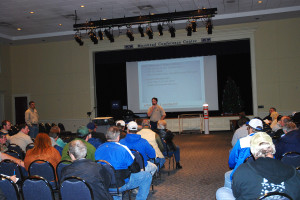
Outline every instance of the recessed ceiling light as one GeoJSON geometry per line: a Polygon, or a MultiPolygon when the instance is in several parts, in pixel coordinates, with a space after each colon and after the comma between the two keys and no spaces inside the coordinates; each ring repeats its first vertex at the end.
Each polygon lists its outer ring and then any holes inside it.
{"type": "Polygon", "coordinates": [[[62,26],[62,24],[57,24],[60,26],[62,26]]]}
{"type": "Polygon", "coordinates": [[[79,7],[83,8],[86,6],[82,5],[79,7]]]}
{"type": "Polygon", "coordinates": [[[258,1],[259,4],[263,3],[261,2],[263,1],[258,1]]]}
{"type": "Polygon", "coordinates": [[[155,13],[151,13],[151,15],[155,15],[155,13]]]}
{"type": "Polygon", "coordinates": [[[31,14],[32,14],[36,13],[33,11],[28,12],[31,14]]]}
{"type": "Polygon", "coordinates": [[[104,20],[108,20],[105,18],[101,19],[104,20]]]}
{"type": "Polygon", "coordinates": [[[23,30],[21,28],[17,28],[18,32],[19,31],[23,30]]]}

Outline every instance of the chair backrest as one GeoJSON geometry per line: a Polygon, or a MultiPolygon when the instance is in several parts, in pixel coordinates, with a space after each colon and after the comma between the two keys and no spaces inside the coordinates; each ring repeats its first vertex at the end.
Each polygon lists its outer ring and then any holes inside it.
{"type": "Polygon", "coordinates": [[[13,157],[18,159],[22,159],[21,155],[16,151],[14,150],[8,150],[3,153],[5,153],[13,157]]]}
{"type": "Polygon", "coordinates": [[[47,180],[42,177],[38,176],[28,176],[24,181],[22,185],[22,194],[23,200],[42,200],[40,199],[47,200],[55,200],[53,190],[50,184],[47,180]]]}
{"type": "Polygon", "coordinates": [[[271,192],[269,193],[268,193],[259,197],[257,200],[276,200],[274,199],[279,200],[293,200],[290,196],[284,193],[276,192],[271,192]]]}
{"type": "Polygon", "coordinates": [[[34,147],[34,143],[31,143],[27,145],[26,148],[26,153],[29,149],[33,149],[34,147]]]}
{"type": "Polygon", "coordinates": [[[283,155],[281,159],[281,161],[285,163],[286,164],[294,166],[295,168],[299,166],[300,166],[300,153],[298,152],[288,152],[284,154],[283,155]]]}
{"type": "Polygon", "coordinates": [[[94,199],[93,192],[89,184],[84,180],[78,177],[71,176],[73,177],[68,177],[64,179],[60,186],[60,193],[62,200],[72,200],[77,199],[92,200],[94,199]]]}
{"type": "Polygon", "coordinates": [[[249,162],[254,162],[255,160],[254,156],[251,154],[251,155],[247,157],[244,161],[244,163],[249,162]]]}
{"type": "Polygon", "coordinates": [[[138,151],[134,149],[130,149],[133,154],[135,157],[135,158],[141,169],[141,170],[145,170],[144,158],[143,157],[138,151]]]}
{"type": "Polygon", "coordinates": [[[19,181],[23,181],[23,177],[24,179],[22,172],[21,167],[12,161],[7,159],[6,159],[0,162],[0,174],[3,174],[9,176],[16,175],[17,178],[19,178],[19,181]]]}
{"type": "Polygon", "coordinates": [[[8,147],[8,150],[12,151],[10,150],[16,151],[19,155],[20,159],[22,159],[23,160],[25,156],[25,153],[19,145],[11,143],[8,147]]]}
{"type": "Polygon", "coordinates": [[[46,123],[45,125],[45,129],[46,133],[48,133],[49,134],[51,127],[50,123],[46,123]]]}
{"type": "Polygon", "coordinates": [[[0,176],[0,189],[1,189],[3,193],[6,198],[6,199],[11,200],[18,200],[20,199],[20,195],[19,194],[17,185],[11,180],[5,176],[1,175],[0,176]]]}
{"type": "Polygon", "coordinates": [[[56,180],[55,171],[53,165],[49,162],[45,160],[35,160],[30,164],[28,168],[29,176],[32,176],[37,175],[42,177],[48,181],[55,190],[57,188],[57,184],[56,180]]]}
{"type": "Polygon", "coordinates": [[[58,179],[58,183],[60,183],[61,173],[63,168],[71,164],[72,162],[68,160],[63,160],[59,162],[56,168],[56,172],[58,179]]]}
{"type": "Polygon", "coordinates": [[[119,188],[117,184],[116,175],[116,171],[112,165],[108,162],[104,160],[96,160],[98,161],[94,161],[99,164],[100,164],[108,171],[111,176],[111,181],[110,185],[109,189],[110,188],[109,192],[112,194],[114,193],[119,194],[119,188]],[[116,189],[115,191],[110,189],[116,189]]]}

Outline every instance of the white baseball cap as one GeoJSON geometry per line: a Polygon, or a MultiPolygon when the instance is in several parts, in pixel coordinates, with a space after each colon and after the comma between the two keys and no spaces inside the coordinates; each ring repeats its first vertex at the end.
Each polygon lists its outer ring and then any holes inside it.
{"type": "Polygon", "coordinates": [[[121,120],[118,120],[116,123],[117,126],[119,124],[124,127],[125,125],[125,121],[121,120]]]}
{"type": "Polygon", "coordinates": [[[129,122],[127,126],[129,130],[137,130],[138,126],[136,122],[132,121],[130,122],[129,122]]]}
{"type": "Polygon", "coordinates": [[[263,124],[261,120],[254,118],[256,119],[253,119],[248,122],[247,121],[247,125],[248,125],[253,128],[259,130],[263,130],[263,124]]]}

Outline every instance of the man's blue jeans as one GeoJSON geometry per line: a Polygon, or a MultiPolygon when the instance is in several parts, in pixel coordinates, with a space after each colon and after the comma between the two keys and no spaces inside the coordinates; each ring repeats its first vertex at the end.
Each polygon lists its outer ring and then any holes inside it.
{"type": "MultiPolygon", "coordinates": [[[[150,188],[152,180],[152,176],[149,172],[141,171],[142,172],[134,173],[133,173],[130,175],[129,182],[122,186],[119,190],[121,192],[132,189],[137,188],[138,188],[138,192],[136,198],[136,200],[146,200],[149,193],[150,188]]],[[[123,198],[120,196],[113,196],[114,200],[120,200],[123,198]]]]}
{"type": "Polygon", "coordinates": [[[165,156],[168,156],[168,157],[172,156],[174,153],[175,159],[175,161],[178,162],[180,161],[180,150],[179,146],[176,146],[176,151],[174,152],[168,152],[168,155],[167,154],[166,150],[164,153],[163,151],[163,155],[165,156]]]}
{"type": "Polygon", "coordinates": [[[30,131],[29,132],[29,136],[32,138],[36,138],[37,135],[39,131],[39,126],[37,125],[31,125],[33,126],[28,126],[30,131]]]}
{"type": "Polygon", "coordinates": [[[155,163],[158,163],[160,168],[163,166],[166,161],[166,159],[164,158],[158,158],[158,156],[155,160],[155,163]]]}

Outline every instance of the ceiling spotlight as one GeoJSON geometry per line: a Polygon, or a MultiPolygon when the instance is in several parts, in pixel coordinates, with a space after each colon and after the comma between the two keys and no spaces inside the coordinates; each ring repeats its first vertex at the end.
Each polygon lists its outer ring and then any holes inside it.
{"type": "Polygon", "coordinates": [[[141,35],[141,37],[144,37],[144,31],[143,27],[140,26],[142,25],[138,26],[138,30],[141,35]]]}
{"type": "Polygon", "coordinates": [[[101,28],[98,32],[99,39],[102,40],[103,40],[103,31],[102,33],[101,28]]]}
{"type": "Polygon", "coordinates": [[[74,38],[77,43],[81,46],[83,46],[84,42],[82,40],[81,35],[75,34],[74,38]]]}
{"type": "Polygon", "coordinates": [[[129,41],[134,41],[134,39],[133,32],[129,29],[128,28],[126,33],[127,37],[131,40],[129,41]]]}
{"type": "Polygon", "coordinates": [[[146,31],[147,36],[148,34],[149,39],[153,39],[153,31],[151,27],[149,26],[146,31]]]}
{"type": "Polygon", "coordinates": [[[187,34],[187,36],[191,36],[192,34],[192,24],[188,24],[186,28],[187,34]]]}
{"type": "Polygon", "coordinates": [[[213,27],[212,22],[210,19],[206,22],[206,26],[207,32],[208,34],[212,34],[212,29],[213,27]]]}
{"type": "Polygon", "coordinates": [[[175,32],[176,32],[175,28],[171,25],[170,27],[169,25],[169,31],[170,33],[172,38],[175,37],[175,32]]]}
{"type": "Polygon", "coordinates": [[[162,36],[163,34],[163,28],[162,24],[158,24],[157,28],[159,32],[159,36],[162,36]]]}
{"type": "Polygon", "coordinates": [[[113,35],[109,30],[105,29],[104,32],[106,36],[110,41],[112,44],[114,41],[114,36],[113,35]]]}
{"type": "Polygon", "coordinates": [[[192,21],[191,23],[192,29],[193,32],[197,32],[197,25],[196,21],[192,21]]]}
{"type": "Polygon", "coordinates": [[[88,34],[91,40],[94,44],[98,44],[98,40],[96,35],[94,31],[92,29],[88,34]]]}

